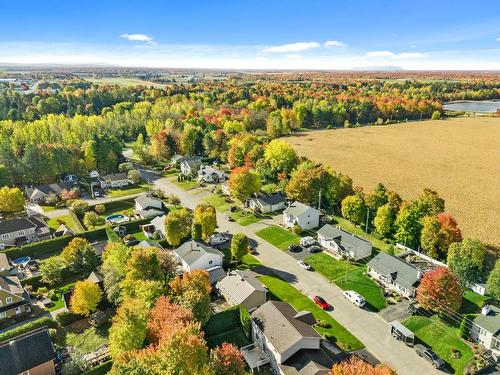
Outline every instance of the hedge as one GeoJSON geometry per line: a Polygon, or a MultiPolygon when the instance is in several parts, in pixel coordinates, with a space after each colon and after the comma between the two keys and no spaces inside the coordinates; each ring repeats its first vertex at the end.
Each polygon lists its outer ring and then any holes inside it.
{"type": "Polygon", "coordinates": [[[82,375],[102,375],[106,374],[111,370],[112,366],[112,361],[110,360],[92,368],[82,373],[82,375]]]}
{"type": "Polygon", "coordinates": [[[145,224],[149,224],[151,220],[151,218],[147,218],[145,219],[141,219],[118,224],[124,227],[125,227],[127,231],[128,234],[138,232],[142,229],[139,227],[145,224]]]}
{"type": "Polygon", "coordinates": [[[245,335],[248,340],[251,340],[251,317],[248,311],[245,307],[241,306],[240,307],[240,321],[242,329],[245,335]]]}
{"type": "Polygon", "coordinates": [[[35,290],[36,290],[42,286],[45,286],[43,282],[41,280],[42,275],[37,275],[39,276],[36,276],[28,278],[21,280],[21,285],[24,287],[28,286],[26,285],[31,285],[34,291],[35,290]]]}
{"type": "Polygon", "coordinates": [[[4,332],[0,334],[0,342],[6,341],[11,339],[22,334],[29,332],[38,328],[46,326],[49,328],[58,328],[58,323],[49,317],[43,317],[38,319],[22,325],[12,329],[4,332]]]}

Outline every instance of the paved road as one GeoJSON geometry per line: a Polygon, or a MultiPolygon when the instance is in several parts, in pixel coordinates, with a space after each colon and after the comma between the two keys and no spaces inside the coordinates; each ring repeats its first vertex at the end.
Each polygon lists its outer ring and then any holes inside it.
{"type": "MultiPolygon", "coordinates": [[[[393,339],[388,330],[388,325],[378,314],[357,308],[349,302],[343,298],[341,289],[331,283],[320,274],[302,269],[290,255],[282,251],[255,235],[256,231],[269,225],[272,223],[264,221],[243,227],[234,222],[229,222],[224,214],[218,213],[218,224],[221,231],[228,231],[232,233],[243,232],[257,244],[258,255],[256,257],[264,264],[308,296],[321,295],[335,307],[330,314],[353,334],[364,343],[367,349],[381,361],[387,363],[401,375],[410,375],[433,374],[438,373],[429,363],[417,356],[414,350],[393,339]]],[[[197,190],[193,191],[186,191],[164,178],[154,181],[155,186],[168,193],[173,193],[179,197],[183,205],[192,209],[210,192],[197,190]]]]}

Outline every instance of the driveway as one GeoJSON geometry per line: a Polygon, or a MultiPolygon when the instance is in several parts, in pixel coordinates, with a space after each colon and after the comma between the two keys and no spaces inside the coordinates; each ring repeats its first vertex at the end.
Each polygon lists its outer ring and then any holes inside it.
{"type": "MultiPolygon", "coordinates": [[[[242,232],[255,242],[259,254],[255,257],[285,280],[291,283],[304,294],[309,296],[320,295],[335,307],[330,314],[354,335],[363,342],[367,350],[377,357],[381,362],[386,362],[401,375],[437,374],[438,372],[427,362],[416,354],[414,350],[395,340],[391,336],[387,324],[378,314],[357,308],[342,296],[342,290],[317,273],[305,270],[297,265],[297,260],[285,252],[278,249],[266,241],[255,235],[255,232],[272,224],[265,221],[256,223],[243,227],[235,222],[229,222],[224,214],[217,212],[217,219],[220,231],[228,231],[232,233],[242,232]]],[[[155,186],[167,193],[177,195],[184,206],[194,209],[209,192],[199,192],[199,189],[193,194],[177,186],[165,178],[158,178],[153,182],[155,186]]]]}

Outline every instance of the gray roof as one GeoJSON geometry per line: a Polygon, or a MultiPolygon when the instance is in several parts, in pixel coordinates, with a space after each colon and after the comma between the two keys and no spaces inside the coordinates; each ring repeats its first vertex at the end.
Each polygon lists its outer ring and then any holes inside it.
{"type": "Polygon", "coordinates": [[[241,304],[244,301],[252,294],[257,291],[267,292],[267,288],[255,278],[253,272],[246,270],[235,270],[222,279],[218,284],[217,287],[225,292],[225,293],[230,295],[231,300],[237,305],[241,304]]]}
{"type": "Polygon", "coordinates": [[[474,320],[475,323],[487,331],[494,335],[500,332],[500,308],[490,304],[489,308],[489,312],[487,315],[479,314],[474,320]]]}
{"type": "Polygon", "coordinates": [[[226,275],[224,270],[221,266],[217,266],[206,270],[209,274],[211,284],[214,284],[219,281],[223,279],[225,276],[226,275]]]}
{"type": "Polygon", "coordinates": [[[41,218],[33,217],[23,217],[15,219],[3,221],[0,222],[0,234],[15,232],[20,230],[24,230],[29,229],[35,227],[36,229],[44,227],[47,227],[46,223],[41,218]]]}
{"type": "Polygon", "coordinates": [[[294,375],[298,374],[303,375],[328,375],[333,364],[332,360],[323,350],[313,349],[302,349],[293,355],[282,364],[278,365],[285,375],[294,375]]]}
{"type": "Polygon", "coordinates": [[[141,241],[135,246],[140,247],[147,248],[152,247],[156,247],[160,249],[163,249],[161,245],[157,242],[149,239],[146,239],[141,241]]]}
{"type": "Polygon", "coordinates": [[[103,281],[104,279],[103,277],[94,271],[87,277],[87,280],[93,282],[91,283],[97,284],[103,281]]]}
{"type": "Polygon", "coordinates": [[[135,202],[142,206],[144,208],[146,208],[159,203],[163,206],[163,204],[162,200],[157,198],[150,194],[142,194],[135,198],[135,202]]]}
{"type": "Polygon", "coordinates": [[[4,276],[0,276],[0,289],[2,289],[8,291],[13,294],[17,295],[21,297],[23,295],[24,291],[24,290],[19,279],[17,275],[6,275],[4,276]]]}
{"type": "Polygon", "coordinates": [[[46,328],[42,328],[22,335],[0,344],[0,357],[1,371],[2,375],[15,375],[20,374],[31,369],[54,359],[55,357],[55,351],[53,345],[46,328]]]}
{"type": "Polygon", "coordinates": [[[421,276],[420,272],[417,268],[401,259],[392,255],[382,252],[380,252],[372,259],[367,264],[367,266],[373,269],[378,273],[385,276],[391,276],[396,283],[406,288],[414,286],[419,280],[421,276]]]}
{"type": "Polygon", "coordinates": [[[364,239],[346,231],[340,228],[327,224],[318,230],[317,234],[327,239],[333,239],[336,243],[340,245],[345,249],[349,251],[353,251],[355,253],[366,254],[370,254],[372,249],[372,243],[364,239]]]}
{"type": "Polygon", "coordinates": [[[166,235],[165,227],[164,222],[165,224],[166,215],[161,215],[163,216],[158,216],[153,219],[152,219],[150,223],[155,226],[155,229],[160,231],[163,235],[166,235]]]}
{"type": "MultiPolygon", "coordinates": [[[[284,210],[284,213],[291,215],[296,216],[296,217],[301,215],[307,211],[312,207],[302,203],[295,201],[288,207],[284,210]]],[[[317,210],[313,208],[313,209],[317,211],[317,210]]]]}
{"type": "Polygon", "coordinates": [[[201,160],[195,159],[193,159],[189,158],[191,159],[186,159],[181,161],[181,163],[185,164],[191,169],[195,168],[199,165],[201,164],[201,160]]]}
{"type": "Polygon", "coordinates": [[[165,211],[154,208],[150,208],[142,210],[134,211],[135,214],[140,215],[143,219],[150,218],[160,216],[165,213],[163,212],[165,211]]]}
{"type": "Polygon", "coordinates": [[[128,178],[128,177],[127,173],[111,173],[100,177],[103,180],[118,181],[123,180],[127,180],[128,178]]]}
{"type": "Polygon", "coordinates": [[[0,272],[2,269],[6,270],[10,270],[12,267],[9,262],[8,259],[7,255],[4,253],[0,253],[0,272]]]}
{"type": "Polygon", "coordinates": [[[287,303],[279,301],[268,301],[254,311],[251,315],[253,320],[278,352],[282,354],[303,338],[314,338],[321,339],[321,336],[316,332],[312,326],[307,324],[302,321],[295,318],[297,312],[292,306],[287,303]]]}
{"type": "Polygon", "coordinates": [[[273,194],[260,196],[254,199],[258,202],[263,206],[269,206],[276,205],[281,203],[286,202],[286,197],[281,193],[275,193],[273,194]]]}
{"type": "Polygon", "coordinates": [[[54,233],[54,235],[58,237],[61,236],[70,235],[74,235],[74,232],[70,229],[64,224],[61,224],[58,228],[54,233]]]}
{"type": "Polygon", "coordinates": [[[189,265],[193,264],[197,260],[202,256],[207,253],[215,254],[222,256],[224,255],[218,250],[214,248],[195,241],[187,241],[173,251],[189,265]]]}

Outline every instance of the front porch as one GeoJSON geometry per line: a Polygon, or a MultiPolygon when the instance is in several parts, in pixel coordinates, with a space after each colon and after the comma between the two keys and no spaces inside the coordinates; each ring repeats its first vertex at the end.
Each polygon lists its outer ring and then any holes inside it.
{"type": "Polygon", "coordinates": [[[258,372],[261,366],[267,365],[270,361],[268,356],[259,346],[254,343],[245,346],[240,349],[246,362],[251,370],[252,374],[256,368],[258,372]]]}

